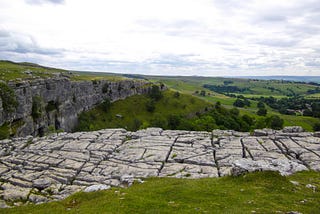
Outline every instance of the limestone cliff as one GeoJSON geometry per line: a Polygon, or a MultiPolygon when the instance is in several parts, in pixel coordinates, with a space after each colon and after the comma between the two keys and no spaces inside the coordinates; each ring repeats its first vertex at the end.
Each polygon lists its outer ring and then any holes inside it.
{"type": "Polygon", "coordinates": [[[137,94],[144,94],[148,92],[151,84],[145,81],[128,80],[110,81],[105,80],[83,81],[73,81],[64,77],[55,77],[55,78],[32,80],[32,81],[8,82],[9,87],[13,89],[18,104],[13,112],[5,112],[2,104],[6,101],[0,99],[0,126],[9,122],[14,129],[15,136],[37,135],[41,135],[46,132],[49,128],[58,130],[59,128],[70,133],[77,123],[78,114],[91,108],[100,103],[107,98],[114,101],[128,97],[137,94]]]}

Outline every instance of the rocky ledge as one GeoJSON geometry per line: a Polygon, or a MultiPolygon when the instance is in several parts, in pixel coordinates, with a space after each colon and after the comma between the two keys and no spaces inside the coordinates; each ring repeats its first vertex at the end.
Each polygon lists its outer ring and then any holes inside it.
{"type": "Polygon", "coordinates": [[[130,132],[123,129],[109,129],[92,132],[62,133],[40,138],[26,137],[0,141],[0,175],[1,179],[0,202],[0,207],[7,207],[31,202],[40,203],[62,199],[77,191],[91,191],[107,189],[113,186],[130,186],[135,180],[142,182],[143,178],[154,176],[165,177],[190,178],[216,177],[230,175],[238,175],[246,172],[266,170],[279,171],[283,176],[302,170],[320,170],[320,134],[306,132],[294,126],[281,131],[267,130],[256,130],[253,135],[232,131],[214,130],[210,132],[200,132],[169,130],[163,130],[159,128],[151,128],[134,132],[130,132]]]}

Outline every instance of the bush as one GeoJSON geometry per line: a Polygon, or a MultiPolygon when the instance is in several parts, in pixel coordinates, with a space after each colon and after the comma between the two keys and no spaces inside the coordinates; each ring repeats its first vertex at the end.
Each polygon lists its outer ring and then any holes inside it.
{"type": "Polygon", "coordinates": [[[257,115],[262,116],[266,116],[267,114],[267,109],[263,108],[259,108],[257,112],[257,115]]]}
{"type": "Polygon", "coordinates": [[[265,108],[265,104],[261,101],[259,101],[257,105],[258,108],[265,108]]]}
{"type": "Polygon", "coordinates": [[[46,107],[46,112],[50,112],[54,110],[58,110],[59,106],[59,102],[51,101],[49,101],[46,107]]]}
{"type": "Polygon", "coordinates": [[[0,82],[0,96],[2,101],[2,105],[5,112],[13,112],[16,108],[18,106],[18,102],[16,101],[16,97],[14,92],[12,88],[10,88],[7,84],[0,82]]]}
{"type": "Polygon", "coordinates": [[[107,83],[105,83],[102,88],[102,93],[107,93],[109,89],[109,84],[107,83]]]}
{"type": "Polygon", "coordinates": [[[44,109],[43,105],[44,105],[41,97],[40,96],[37,96],[33,97],[32,109],[32,113],[31,114],[33,119],[35,120],[39,118],[43,115],[44,109]]]}
{"type": "Polygon", "coordinates": [[[155,101],[152,99],[150,100],[146,103],[146,110],[149,112],[154,112],[155,108],[155,101]]]}
{"type": "Polygon", "coordinates": [[[108,112],[112,104],[111,103],[110,99],[106,98],[100,105],[100,107],[104,112],[108,112]]]}
{"type": "Polygon", "coordinates": [[[177,115],[171,114],[170,116],[169,114],[167,121],[168,119],[168,128],[173,130],[176,129],[177,129],[177,128],[180,124],[181,117],[177,115]]]}
{"type": "Polygon", "coordinates": [[[160,86],[154,85],[152,85],[152,87],[149,93],[149,97],[155,100],[156,101],[160,100],[163,96],[163,95],[159,87],[160,86]]]}
{"type": "Polygon", "coordinates": [[[272,116],[267,118],[266,120],[267,126],[273,129],[279,130],[283,128],[284,120],[279,117],[280,116],[274,115],[272,116]]]}
{"type": "Polygon", "coordinates": [[[173,96],[175,98],[179,98],[180,97],[180,93],[178,91],[174,93],[173,96]]]}
{"type": "Polygon", "coordinates": [[[316,131],[320,131],[320,122],[318,122],[313,125],[313,130],[316,131]]]}
{"type": "Polygon", "coordinates": [[[9,127],[7,123],[6,123],[1,126],[0,127],[0,140],[1,140],[5,139],[9,137],[10,133],[9,127]]]}
{"type": "Polygon", "coordinates": [[[240,107],[244,107],[245,106],[245,102],[244,101],[240,99],[236,99],[236,100],[233,104],[233,106],[240,107]]]}
{"type": "Polygon", "coordinates": [[[150,126],[155,127],[159,127],[165,129],[167,126],[167,122],[166,118],[164,118],[161,114],[157,113],[156,113],[153,118],[152,118],[150,122],[150,126]]]}

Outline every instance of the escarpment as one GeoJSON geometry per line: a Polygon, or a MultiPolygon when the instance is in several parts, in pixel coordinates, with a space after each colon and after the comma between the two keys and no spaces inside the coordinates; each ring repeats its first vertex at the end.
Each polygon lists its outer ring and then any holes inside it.
{"type": "Polygon", "coordinates": [[[30,81],[26,80],[18,82],[1,83],[7,85],[14,93],[16,102],[12,109],[4,108],[5,104],[9,102],[12,96],[0,96],[0,126],[9,126],[10,136],[42,135],[49,130],[63,130],[69,132],[76,126],[78,114],[91,108],[107,99],[114,101],[128,97],[137,94],[146,94],[150,90],[151,84],[145,81],[129,80],[110,81],[106,80],[80,81],[72,81],[68,78],[64,77],[57,77],[46,79],[39,79],[30,81]]]}

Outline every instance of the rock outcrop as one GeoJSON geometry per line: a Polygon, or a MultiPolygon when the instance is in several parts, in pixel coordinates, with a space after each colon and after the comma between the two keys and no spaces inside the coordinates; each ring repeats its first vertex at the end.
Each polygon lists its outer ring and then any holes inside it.
{"type": "Polygon", "coordinates": [[[320,171],[320,137],[314,137],[314,133],[302,132],[273,131],[268,130],[263,136],[252,136],[248,133],[243,133],[232,131],[215,130],[211,132],[202,132],[167,130],[163,130],[159,128],[150,128],[134,132],[129,132],[123,129],[109,129],[91,132],[62,133],[39,138],[27,137],[0,141],[0,173],[1,185],[0,196],[4,201],[0,201],[0,205],[5,207],[7,202],[19,205],[20,201],[26,201],[38,203],[62,199],[77,191],[93,191],[101,189],[107,189],[112,186],[130,186],[134,180],[142,181],[141,179],[152,176],[186,178],[218,177],[228,175],[239,175],[247,172],[269,170],[278,171],[284,176],[298,171],[310,169],[320,171]]]}
{"type": "Polygon", "coordinates": [[[7,83],[14,91],[18,105],[15,111],[11,113],[4,112],[2,105],[4,101],[0,99],[0,126],[7,121],[15,127],[15,136],[21,136],[32,135],[34,136],[41,135],[47,131],[49,127],[56,130],[61,129],[68,132],[72,131],[77,123],[78,114],[82,112],[90,109],[104,100],[108,98],[112,101],[123,99],[129,96],[137,94],[146,94],[150,89],[151,84],[145,81],[131,80],[108,81],[104,80],[82,81],[71,81],[67,78],[61,77],[55,77],[57,78],[41,79],[29,81],[13,82],[7,83]]]}

